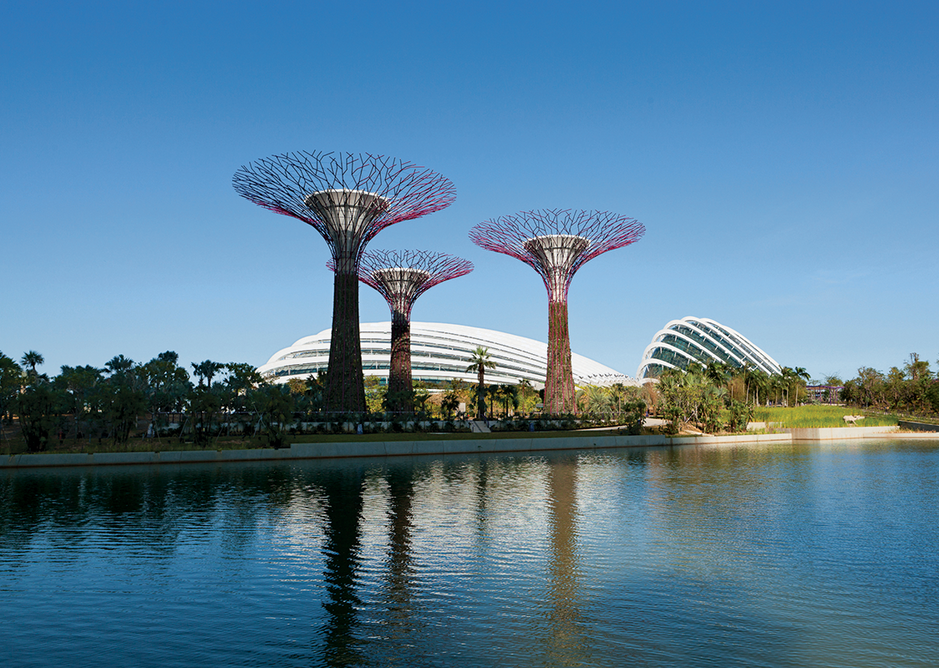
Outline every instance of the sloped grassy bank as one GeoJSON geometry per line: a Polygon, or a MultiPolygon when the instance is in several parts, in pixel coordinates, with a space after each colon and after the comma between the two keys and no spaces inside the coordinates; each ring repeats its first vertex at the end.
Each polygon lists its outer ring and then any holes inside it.
{"type": "Polygon", "coordinates": [[[898,420],[896,416],[864,411],[858,409],[842,406],[807,405],[792,408],[782,407],[768,407],[756,409],[754,413],[754,421],[769,424],[779,428],[831,428],[853,426],[873,427],[880,426],[898,426],[898,420]],[[864,416],[852,423],[845,420],[845,416],[864,416]]]}

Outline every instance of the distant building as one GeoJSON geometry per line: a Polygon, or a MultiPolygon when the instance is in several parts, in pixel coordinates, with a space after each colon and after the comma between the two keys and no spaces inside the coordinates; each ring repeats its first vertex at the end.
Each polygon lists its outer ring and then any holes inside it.
{"type": "MultiPolygon", "coordinates": [[[[516,384],[523,378],[539,389],[543,387],[547,372],[547,344],[523,337],[487,329],[451,324],[411,322],[411,360],[413,381],[445,382],[455,378],[471,383],[476,383],[476,374],[466,372],[473,351],[478,347],[488,348],[496,368],[485,373],[487,384],[516,384]]],[[[275,382],[285,382],[291,378],[304,378],[328,369],[331,330],[327,329],[315,335],[302,338],[292,345],[277,352],[257,371],[275,382]]],[[[387,383],[390,361],[390,322],[360,324],[363,369],[365,376],[377,376],[382,384],[387,383]]],[[[583,356],[572,353],[573,372],[576,385],[610,385],[615,384],[638,385],[636,380],[583,356]]]]}
{"type": "Polygon", "coordinates": [[[845,387],[842,385],[808,385],[806,389],[808,400],[815,403],[825,403],[830,404],[841,403],[841,392],[845,387]]]}
{"type": "Polygon", "coordinates": [[[722,362],[736,368],[742,367],[747,363],[769,374],[780,374],[781,366],[767,354],[738,332],[713,320],[689,316],[681,319],[671,321],[655,335],[644,352],[636,376],[640,380],[657,378],[665,369],[672,368],[684,369],[694,361],[704,366],[713,362],[722,362]]]}

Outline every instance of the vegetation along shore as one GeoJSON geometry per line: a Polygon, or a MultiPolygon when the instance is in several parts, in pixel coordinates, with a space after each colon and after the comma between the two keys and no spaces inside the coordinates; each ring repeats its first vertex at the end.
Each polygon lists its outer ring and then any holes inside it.
{"type": "MultiPolygon", "coordinates": [[[[686,433],[731,434],[753,429],[896,425],[901,417],[939,423],[939,380],[927,362],[914,353],[902,367],[893,367],[885,374],[863,366],[851,381],[828,376],[824,381],[827,387],[842,387],[837,396],[824,397],[827,404],[810,404],[808,374],[801,368],[784,368],[782,374],[768,375],[752,368],[714,364],[664,372],[656,384],[578,387],[576,414],[549,415],[541,411],[543,396],[529,384],[502,385],[453,381],[435,387],[419,383],[403,403],[409,410],[389,411],[388,390],[373,377],[365,377],[367,413],[328,413],[323,410],[324,375],[280,384],[261,377],[251,364],[206,361],[191,365],[192,374],[179,364],[178,355],[169,350],[142,364],[118,354],[103,366],[64,366],[54,378],[41,371],[43,355],[30,350],[17,361],[0,352],[0,452],[107,452],[204,448],[279,448],[300,441],[413,438],[416,433],[455,435],[481,427],[506,437],[516,433],[608,428],[624,433],[686,433]],[[479,425],[469,417],[482,418],[479,425]]],[[[396,407],[402,405],[401,397],[394,397],[396,407]]]]}

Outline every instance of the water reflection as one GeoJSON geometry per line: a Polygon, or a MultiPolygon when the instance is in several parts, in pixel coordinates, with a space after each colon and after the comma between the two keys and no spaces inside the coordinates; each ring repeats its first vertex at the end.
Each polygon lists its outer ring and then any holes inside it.
{"type": "Polygon", "coordinates": [[[264,665],[669,665],[698,663],[784,665],[930,665],[939,628],[939,529],[931,519],[939,502],[939,446],[880,445],[814,447],[675,448],[602,453],[349,462],[0,472],[0,609],[51,622],[0,632],[0,643],[18,664],[94,665],[104,651],[112,662],[133,665],[196,663],[264,665]]]}
{"type": "Polygon", "coordinates": [[[550,551],[549,567],[550,577],[548,592],[550,626],[548,658],[552,665],[576,665],[580,662],[574,659],[583,652],[587,644],[582,629],[580,567],[577,551],[577,517],[576,498],[577,460],[556,463],[548,470],[550,551]]]}
{"type": "Polygon", "coordinates": [[[337,666],[354,665],[363,661],[363,656],[354,632],[359,622],[357,610],[363,604],[356,591],[359,562],[360,524],[362,508],[362,491],[363,477],[360,471],[345,469],[327,476],[320,482],[326,506],[325,513],[326,518],[324,551],[325,559],[323,576],[326,590],[326,598],[322,604],[328,615],[321,631],[324,641],[324,655],[326,665],[337,666]]]}
{"type": "Polygon", "coordinates": [[[388,538],[387,611],[392,624],[406,629],[412,614],[413,582],[416,573],[411,560],[411,513],[413,489],[412,470],[404,470],[396,466],[388,472],[386,479],[389,491],[389,534],[388,538]]]}

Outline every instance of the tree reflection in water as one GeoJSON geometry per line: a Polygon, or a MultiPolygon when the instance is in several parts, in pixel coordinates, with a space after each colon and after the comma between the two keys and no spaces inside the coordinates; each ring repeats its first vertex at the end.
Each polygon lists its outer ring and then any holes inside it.
{"type": "Polygon", "coordinates": [[[934,666],[937,534],[930,510],[938,506],[939,445],[851,444],[816,447],[679,448],[607,453],[539,453],[415,459],[17,471],[0,473],[0,609],[12,611],[10,628],[0,636],[5,661],[14,665],[97,665],[103,655],[116,665],[506,665],[817,665],[837,656],[843,665],[868,665],[875,652],[881,665],[934,666]]]}
{"type": "Polygon", "coordinates": [[[361,608],[361,601],[356,591],[357,572],[360,561],[360,525],[363,503],[362,494],[363,476],[361,470],[349,467],[335,471],[323,478],[320,484],[326,501],[325,515],[324,578],[327,596],[322,605],[328,614],[321,632],[325,645],[323,654],[327,665],[338,666],[351,665],[363,662],[363,656],[355,632],[358,621],[357,608],[361,608]]]}
{"type": "Polygon", "coordinates": [[[577,665],[586,648],[581,619],[581,586],[579,580],[580,565],[577,550],[578,529],[577,524],[578,517],[576,497],[577,469],[576,459],[557,463],[548,468],[549,500],[550,552],[548,594],[549,617],[551,628],[549,636],[548,658],[552,665],[577,665]]]}
{"type": "Polygon", "coordinates": [[[410,471],[395,468],[389,471],[386,478],[390,493],[388,514],[390,521],[388,556],[388,611],[392,621],[405,624],[411,612],[412,582],[415,575],[410,553],[411,543],[411,506],[413,491],[413,479],[410,471]]]}

